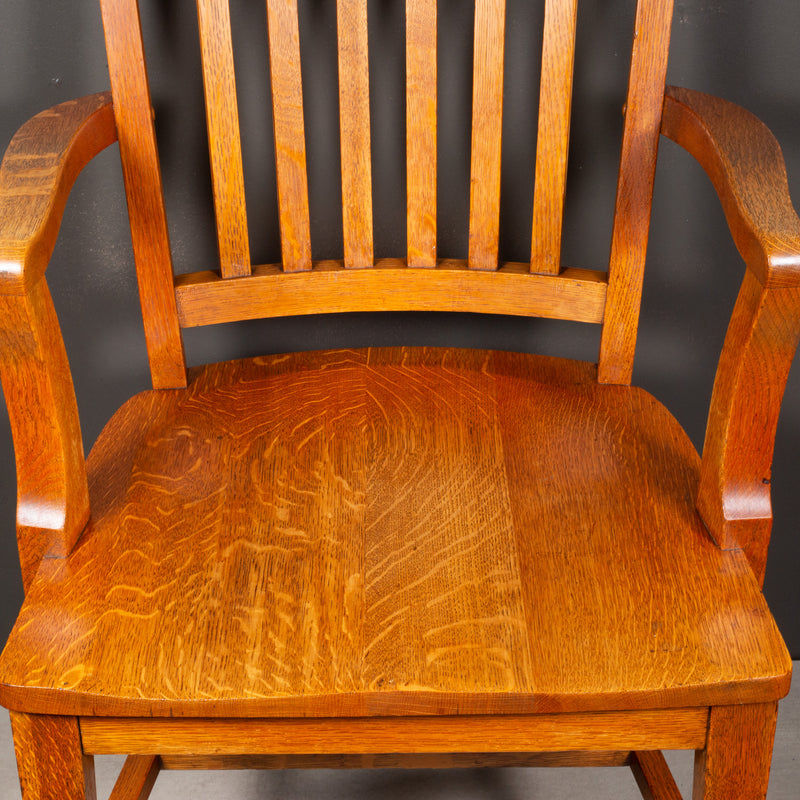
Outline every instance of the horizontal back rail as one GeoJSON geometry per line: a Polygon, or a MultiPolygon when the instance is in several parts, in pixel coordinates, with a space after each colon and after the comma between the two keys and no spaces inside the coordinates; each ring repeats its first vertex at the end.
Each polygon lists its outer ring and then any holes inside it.
{"type": "Polygon", "coordinates": [[[446,311],[495,313],[572,320],[597,323],[602,320],[607,286],[605,273],[566,268],[559,276],[530,274],[528,263],[507,263],[495,272],[469,270],[465,261],[441,260],[435,269],[413,269],[400,259],[382,259],[370,270],[348,270],[342,261],[315,262],[312,271],[285,275],[278,264],[256,267],[251,277],[228,283],[211,271],[177,276],[176,293],[182,327],[190,327],[246,319],[310,314],[361,311],[446,311]]]}

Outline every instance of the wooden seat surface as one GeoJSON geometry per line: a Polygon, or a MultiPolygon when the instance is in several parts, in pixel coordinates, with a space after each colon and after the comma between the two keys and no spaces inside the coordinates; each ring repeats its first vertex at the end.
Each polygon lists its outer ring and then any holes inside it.
{"type": "Polygon", "coordinates": [[[69,559],[44,559],[0,662],[0,703],[26,712],[147,716],[304,716],[515,713],[662,707],[773,700],[787,691],[791,662],[742,551],[716,548],[693,507],[700,460],[675,419],[644,390],[597,384],[590,364],[508,353],[414,348],[361,350],[273,356],[197,368],[187,390],[147,391],[131,399],[108,424],[89,457],[92,522],[69,559]]]}

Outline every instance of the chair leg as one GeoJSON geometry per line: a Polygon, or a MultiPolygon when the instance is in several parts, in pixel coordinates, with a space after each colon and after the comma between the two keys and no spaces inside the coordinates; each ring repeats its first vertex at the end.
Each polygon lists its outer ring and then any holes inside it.
{"type": "Polygon", "coordinates": [[[33,715],[11,712],[11,722],[21,788],[23,800],[96,800],[94,765],[93,757],[83,754],[77,717],[68,717],[33,715]]]}
{"type": "Polygon", "coordinates": [[[777,716],[777,703],[716,707],[711,707],[706,748],[696,752],[694,778],[693,800],[762,800],[766,798],[777,716]]]}

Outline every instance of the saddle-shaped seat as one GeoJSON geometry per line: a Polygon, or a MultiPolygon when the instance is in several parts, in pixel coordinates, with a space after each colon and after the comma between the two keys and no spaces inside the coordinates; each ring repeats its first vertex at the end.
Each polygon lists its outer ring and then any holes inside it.
{"type": "Polygon", "coordinates": [[[437,251],[437,36],[437,2],[406,2],[407,249],[400,259],[375,259],[373,241],[368,29],[366,0],[337,0],[343,244],[341,259],[312,258],[304,112],[299,19],[297,0],[266,0],[282,262],[256,265],[250,256],[229,5],[225,0],[197,0],[220,261],[174,275],[137,0],[102,0],[112,91],[60,105],[26,123],[11,143],[0,170],[0,369],[14,432],[18,479],[17,537],[27,598],[0,660],[0,700],[10,711],[24,800],[94,799],[93,755],[129,754],[112,799],[145,800],[161,768],[630,764],[646,798],[678,798],[660,749],[696,750],[695,800],[754,800],[765,797],[778,702],[790,688],[791,661],[761,592],[771,520],[769,480],[778,409],[800,329],[800,223],[790,203],[780,149],[762,123],[729,102],[664,85],[672,1],[638,1],[608,270],[562,267],[561,247],[577,0],[546,0],[530,262],[502,263],[499,254],[505,3],[475,0],[468,254],[464,259],[437,251]],[[702,458],[664,405],[630,384],[658,140],[662,133],[687,148],[707,169],[748,268],[721,355],[702,458]],[[45,275],[70,185],[87,161],[112,142],[119,141],[154,389],[133,396],[113,415],[84,463],[74,390],[45,275]],[[410,347],[287,353],[187,368],[182,329],[261,317],[376,310],[477,312],[572,320],[603,326],[597,364],[500,350],[410,347]]]}

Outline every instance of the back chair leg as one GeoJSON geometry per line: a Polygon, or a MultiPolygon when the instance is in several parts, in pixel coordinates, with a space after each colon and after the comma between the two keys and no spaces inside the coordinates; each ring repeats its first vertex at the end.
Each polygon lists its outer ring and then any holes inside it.
{"type": "Polygon", "coordinates": [[[693,800],[762,800],[766,797],[777,716],[777,702],[768,704],[713,707],[710,711],[708,736],[705,749],[696,753],[695,763],[693,800]]]}
{"type": "Polygon", "coordinates": [[[53,716],[33,715],[11,712],[11,722],[23,800],[96,800],[94,761],[92,757],[83,755],[78,718],[53,716]]]}

